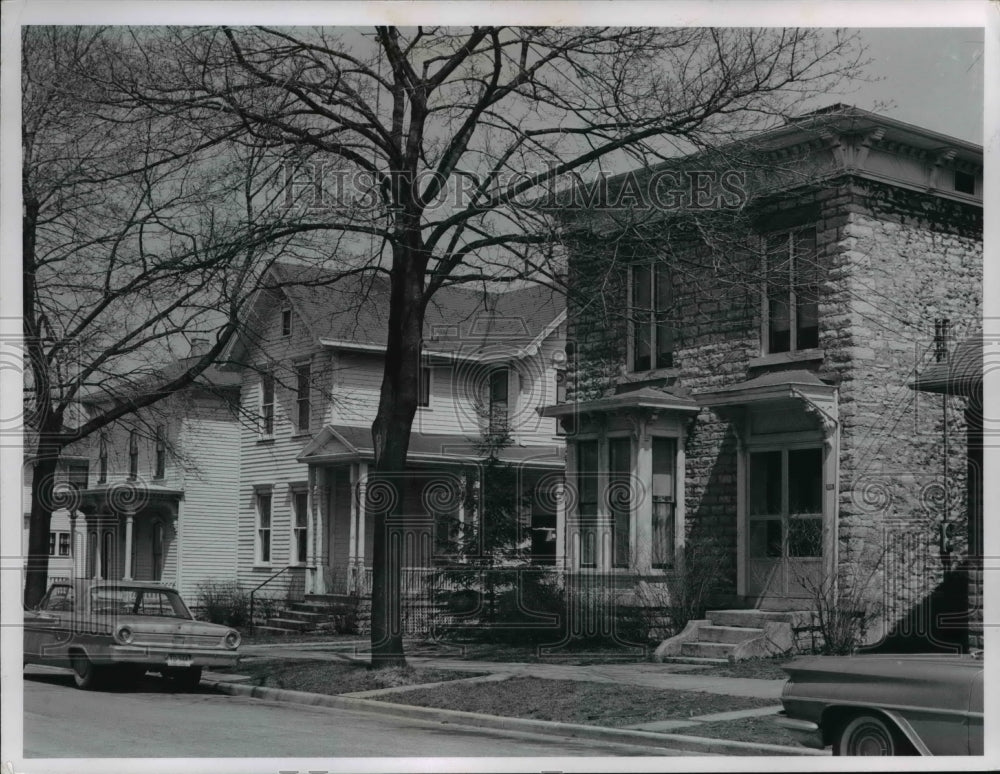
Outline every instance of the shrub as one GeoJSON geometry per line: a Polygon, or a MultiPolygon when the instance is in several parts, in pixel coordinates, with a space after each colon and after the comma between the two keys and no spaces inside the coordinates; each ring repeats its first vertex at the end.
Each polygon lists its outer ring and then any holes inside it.
{"type": "Polygon", "coordinates": [[[673,634],[679,633],[689,621],[703,618],[714,597],[724,591],[731,564],[731,549],[721,538],[710,534],[695,532],[689,535],[684,547],[684,566],[680,572],[668,577],[667,585],[669,596],[667,612],[673,634]]]}
{"type": "Polygon", "coordinates": [[[244,626],[248,622],[249,606],[249,594],[235,581],[217,581],[211,580],[199,584],[197,588],[197,598],[202,617],[211,622],[235,627],[244,626]]]}

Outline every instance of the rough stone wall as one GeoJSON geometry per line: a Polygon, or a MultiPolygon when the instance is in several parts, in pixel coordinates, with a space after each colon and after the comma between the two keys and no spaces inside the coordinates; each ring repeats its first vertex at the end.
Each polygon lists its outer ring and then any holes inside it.
{"type": "Polygon", "coordinates": [[[871,575],[871,563],[886,549],[881,566],[874,572],[871,593],[881,597],[889,627],[942,581],[944,568],[938,550],[939,524],[944,517],[959,522],[958,535],[965,536],[965,433],[962,399],[917,392],[908,387],[919,371],[934,359],[933,340],[935,318],[950,318],[954,341],[977,326],[981,315],[982,273],[981,212],[937,198],[872,183],[855,183],[824,208],[824,225],[837,229],[837,246],[828,282],[830,293],[821,315],[826,321],[821,334],[828,374],[838,377],[840,388],[841,450],[838,555],[841,582],[849,594],[861,593],[860,585],[871,575]],[[946,465],[943,440],[946,421],[950,446],[946,465]]]}
{"type": "MultiPolygon", "coordinates": [[[[949,317],[956,337],[981,314],[981,213],[974,208],[888,186],[844,178],[822,187],[787,195],[755,211],[753,230],[759,233],[816,225],[816,256],[825,277],[820,289],[820,347],[825,353],[817,373],[840,387],[841,446],[838,550],[842,581],[848,590],[870,574],[868,564],[888,541],[906,548],[884,564],[871,583],[899,611],[942,578],[935,542],[942,511],[942,398],[913,391],[909,386],[919,368],[931,361],[935,317],[949,317]]],[[[710,253],[669,251],[675,260],[681,255],[685,270],[675,287],[679,325],[674,367],[654,374],[669,384],[696,392],[721,387],[767,371],[749,365],[760,354],[761,292],[753,256],[726,249],[710,253]]],[[[627,340],[626,262],[617,251],[592,244],[573,251],[568,342],[572,347],[568,400],[585,400],[610,394],[624,377],[627,340]]],[[[733,550],[732,589],[735,593],[736,503],[736,444],[731,422],[706,408],[692,421],[687,440],[686,499],[688,535],[711,534],[733,550]]],[[[960,399],[950,399],[948,422],[952,442],[947,488],[952,518],[964,515],[964,430],[960,399]]]]}

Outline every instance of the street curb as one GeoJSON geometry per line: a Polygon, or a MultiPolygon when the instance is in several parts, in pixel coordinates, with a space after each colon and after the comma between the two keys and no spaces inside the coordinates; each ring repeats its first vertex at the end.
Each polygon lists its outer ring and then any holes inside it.
{"type": "Polygon", "coordinates": [[[796,756],[825,755],[824,751],[778,745],[724,740],[675,734],[670,734],[499,716],[461,711],[397,704],[381,701],[215,681],[205,678],[201,684],[228,694],[312,706],[368,712],[450,724],[581,738],[622,743],[631,743],[694,752],[734,755],[742,754],[796,756]]]}

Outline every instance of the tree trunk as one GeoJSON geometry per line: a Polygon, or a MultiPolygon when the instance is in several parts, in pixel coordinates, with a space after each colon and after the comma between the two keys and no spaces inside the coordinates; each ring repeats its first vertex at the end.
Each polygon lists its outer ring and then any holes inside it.
{"type": "Polygon", "coordinates": [[[58,462],[59,450],[40,446],[39,453],[34,463],[31,487],[31,508],[29,524],[29,534],[24,595],[24,604],[27,609],[35,607],[41,600],[47,589],[49,554],[49,538],[54,496],[54,485],[58,462]]]}
{"type": "Polygon", "coordinates": [[[378,413],[372,427],[375,456],[374,470],[368,484],[368,503],[374,526],[371,626],[371,665],[376,668],[405,665],[402,637],[401,569],[403,536],[397,531],[405,486],[405,466],[412,424],[417,407],[424,309],[423,280],[426,261],[420,259],[418,251],[407,245],[395,245],[394,250],[386,353],[378,413]]]}

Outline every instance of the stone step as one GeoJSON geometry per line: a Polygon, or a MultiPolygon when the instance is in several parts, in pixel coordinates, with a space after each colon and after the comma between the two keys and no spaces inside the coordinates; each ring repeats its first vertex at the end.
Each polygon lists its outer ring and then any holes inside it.
{"type": "Polygon", "coordinates": [[[681,655],[706,658],[723,659],[728,660],[728,656],[737,648],[736,644],[711,642],[696,641],[683,643],[681,647],[681,655]]]}
{"type": "Polygon", "coordinates": [[[698,631],[698,641],[703,642],[737,644],[764,634],[763,629],[737,626],[724,626],[713,625],[709,626],[701,626],[698,631]]]}
{"type": "Polygon", "coordinates": [[[288,608],[292,610],[323,615],[333,615],[342,614],[346,612],[352,612],[358,609],[360,605],[359,600],[347,598],[343,601],[336,600],[326,601],[309,600],[292,603],[288,608]]]}
{"type": "Polygon", "coordinates": [[[361,598],[357,595],[343,594],[307,594],[304,598],[303,603],[315,603],[323,605],[339,604],[352,605],[357,605],[361,598]]]}
{"type": "Polygon", "coordinates": [[[311,624],[316,624],[327,620],[332,617],[330,613],[298,610],[293,607],[280,610],[278,614],[280,618],[300,621],[311,624]]]}
{"type": "Polygon", "coordinates": [[[733,609],[729,610],[715,610],[706,612],[705,617],[709,619],[714,626],[744,627],[751,628],[763,628],[763,622],[767,621],[784,622],[790,623],[793,627],[799,626],[810,619],[811,613],[807,611],[764,611],[753,609],[733,609]]]}
{"type": "Polygon", "coordinates": [[[662,663],[690,664],[697,665],[715,665],[728,664],[729,660],[725,658],[701,657],[693,656],[666,656],[662,658],[662,663]]]}

